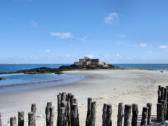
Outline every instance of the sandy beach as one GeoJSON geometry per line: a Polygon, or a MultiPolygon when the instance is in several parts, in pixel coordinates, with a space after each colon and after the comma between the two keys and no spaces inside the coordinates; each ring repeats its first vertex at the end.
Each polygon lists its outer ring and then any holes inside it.
{"type": "Polygon", "coordinates": [[[9,119],[12,115],[17,117],[17,111],[25,111],[25,120],[27,126],[27,114],[30,110],[31,103],[37,103],[37,125],[41,126],[45,126],[45,108],[48,101],[52,102],[55,109],[55,124],[56,122],[57,112],[56,107],[57,109],[57,94],[60,92],[70,92],[74,94],[78,101],[79,109],[80,122],[81,126],[85,126],[85,122],[87,109],[87,98],[92,97],[96,101],[97,107],[96,122],[96,126],[101,126],[102,122],[102,108],[104,103],[111,104],[113,110],[112,117],[113,125],[116,125],[117,111],[118,111],[117,107],[119,102],[123,102],[125,104],[131,104],[135,103],[138,104],[139,110],[139,115],[141,115],[142,106],[146,106],[148,102],[152,103],[152,114],[155,115],[156,111],[157,93],[158,85],[167,86],[168,80],[168,71],[161,72],[156,70],[89,70],[85,71],[69,71],[64,73],[69,74],[82,74],[86,75],[86,79],[73,83],[67,85],[51,87],[22,91],[3,93],[0,94],[0,100],[1,102],[0,107],[0,111],[2,114],[2,121],[4,125],[9,125],[9,119]]]}

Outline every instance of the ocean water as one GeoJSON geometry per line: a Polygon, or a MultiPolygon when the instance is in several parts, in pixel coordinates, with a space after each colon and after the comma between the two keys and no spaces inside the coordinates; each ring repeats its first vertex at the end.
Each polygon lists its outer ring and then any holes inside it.
{"type": "MultiPolygon", "coordinates": [[[[63,85],[78,81],[83,79],[86,77],[83,75],[77,75],[57,74],[52,73],[50,74],[26,74],[21,73],[17,74],[0,74],[0,77],[5,79],[4,80],[0,80],[0,93],[5,92],[22,90],[26,90],[36,88],[41,88],[55,86],[59,85],[63,85]]],[[[14,72],[18,70],[35,68],[40,67],[48,67],[53,68],[58,67],[62,65],[67,65],[65,64],[19,64],[21,65],[15,64],[0,64],[0,72],[14,72]]]]}
{"type": "Polygon", "coordinates": [[[67,64],[0,64],[0,73],[3,72],[14,72],[19,70],[28,69],[36,68],[41,67],[46,67],[53,68],[58,67],[62,65],[69,65],[67,64]]]}
{"type": "MultiPolygon", "coordinates": [[[[69,84],[69,83],[81,80],[85,78],[85,76],[83,75],[69,75],[63,74],[59,75],[55,74],[25,74],[19,73],[21,74],[0,74],[0,77],[4,78],[4,80],[1,80],[0,83],[0,93],[5,92],[12,91],[25,90],[35,88],[41,88],[54,86],[59,85],[69,84]]],[[[67,64],[0,64],[0,73],[3,72],[14,72],[18,70],[28,69],[40,67],[48,67],[53,68],[58,67],[62,65],[69,65],[67,64]]],[[[113,64],[120,67],[135,68],[149,69],[156,70],[168,70],[168,64],[113,64]]]]}

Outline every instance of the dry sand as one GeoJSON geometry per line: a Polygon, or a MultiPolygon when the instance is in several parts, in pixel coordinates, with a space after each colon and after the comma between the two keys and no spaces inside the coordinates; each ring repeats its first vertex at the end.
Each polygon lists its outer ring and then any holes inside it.
{"type": "Polygon", "coordinates": [[[45,126],[45,111],[46,103],[49,101],[53,102],[55,109],[55,124],[56,122],[57,94],[60,92],[70,92],[74,94],[78,100],[80,120],[81,126],[85,126],[86,113],[87,109],[87,98],[92,96],[97,103],[97,109],[96,126],[101,126],[102,122],[102,108],[104,103],[112,104],[113,110],[112,119],[113,121],[113,125],[117,124],[116,123],[117,111],[118,111],[117,106],[119,102],[123,102],[125,104],[130,104],[134,103],[138,104],[139,109],[139,113],[141,116],[141,111],[142,107],[146,105],[147,101],[153,104],[152,109],[152,114],[156,114],[157,91],[158,85],[167,86],[168,84],[168,71],[161,73],[160,71],[140,70],[91,70],[87,71],[70,71],[64,73],[71,74],[84,74],[88,77],[83,80],[77,82],[62,86],[49,87],[40,89],[35,89],[23,91],[3,93],[0,94],[0,111],[2,114],[2,120],[4,125],[9,125],[9,120],[10,116],[17,116],[18,111],[25,111],[25,120],[27,126],[27,114],[30,110],[31,103],[37,103],[37,126],[45,126]]]}

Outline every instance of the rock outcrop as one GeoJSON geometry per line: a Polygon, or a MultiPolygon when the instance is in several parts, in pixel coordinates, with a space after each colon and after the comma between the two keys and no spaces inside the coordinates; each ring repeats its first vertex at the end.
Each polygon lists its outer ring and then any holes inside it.
{"type": "Polygon", "coordinates": [[[19,73],[31,74],[46,73],[53,73],[60,74],[63,72],[61,71],[77,70],[82,70],[97,69],[120,69],[120,68],[107,63],[103,62],[99,59],[93,59],[86,57],[82,58],[84,59],[79,59],[79,62],[74,62],[74,64],[70,65],[64,65],[57,68],[52,68],[44,67],[29,69],[20,70],[15,72],[8,72],[0,73],[0,74],[4,74],[19,73]]]}
{"type": "Polygon", "coordinates": [[[30,69],[20,70],[16,72],[19,73],[24,73],[28,74],[41,73],[52,73],[61,74],[62,72],[58,69],[60,68],[51,68],[45,67],[41,67],[39,68],[30,69]]]}
{"type": "Polygon", "coordinates": [[[119,68],[119,67],[111,65],[112,64],[108,64],[104,62],[103,62],[99,59],[93,59],[86,57],[82,58],[84,59],[79,59],[79,62],[74,62],[74,64],[67,66],[61,66],[59,69],[64,71],[65,70],[81,69],[115,69],[119,68]]]}

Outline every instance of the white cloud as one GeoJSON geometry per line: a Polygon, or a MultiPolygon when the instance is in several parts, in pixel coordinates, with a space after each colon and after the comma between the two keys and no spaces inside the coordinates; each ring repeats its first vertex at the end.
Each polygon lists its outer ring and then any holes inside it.
{"type": "Polygon", "coordinates": [[[51,51],[50,49],[46,49],[45,52],[46,53],[48,54],[52,52],[51,51]]]}
{"type": "Polygon", "coordinates": [[[147,43],[143,42],[138,45],[143,48],[147,47],[147,43]]]}
{"type": "Polygon", "coordinates": [[[63,39],[72,38],[73,37],[71,33],[69,32],[61,32],[63,33],[59,32],[50,32],[50,35],[56,37],[61,38],[59,39],[63,39]]]}
{"type": "Polygon", "coordinates": [[[168,45],[159,45],[161,46],[159,48],[163,49],[167,49],[168,47],[168,45]]]}
{"type": "Polygon", "coordinates": [[[117,12],[113,12],[111,13],[106,17],[105,18],[105,23],[108,24],[112,24],[118,17],[118,13],[117,12]]]}

